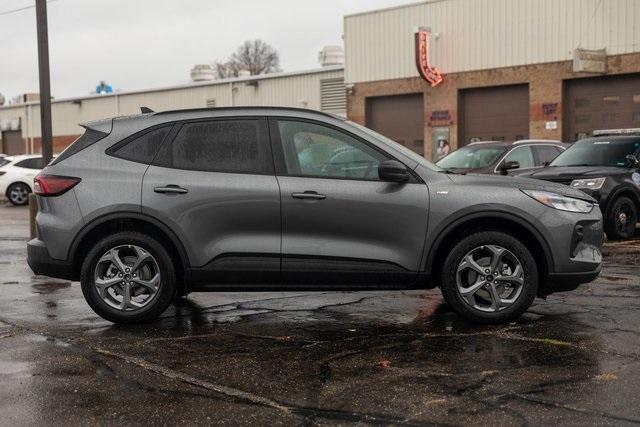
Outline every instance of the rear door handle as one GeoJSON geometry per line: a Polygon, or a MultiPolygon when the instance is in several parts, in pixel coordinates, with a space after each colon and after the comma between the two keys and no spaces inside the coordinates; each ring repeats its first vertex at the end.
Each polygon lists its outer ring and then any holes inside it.
{"type": "Polygon", "coordinates": [[[299,199],[318,200],[322,200],[326,198],[326,195],[317,193],[318,192],[312,191],[307,191],[300,193],[298,192],[290,194],[292,198],[299,199]]]}
{"type": "Polygon", "coordinates": [[[179,186],[175,185],[167,185],[165,186],[155,187],[154,190],[155,193],[170,194],[184,194],[188,193],[188,190],[179,186]]]}

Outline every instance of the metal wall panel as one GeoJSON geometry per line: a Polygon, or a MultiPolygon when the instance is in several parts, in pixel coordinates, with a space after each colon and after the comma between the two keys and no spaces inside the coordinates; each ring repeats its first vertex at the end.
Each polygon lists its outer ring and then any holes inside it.
{"type": "Polygon", "coordinates": [[[570,60],[574,48],[597,49],[606,48],[608,54],[640,53],[640,1],[636,0],[432,0],[419,3],[371,12],[346,16],[344,20],[345,63],[345,82],[352,83],[419,76],[415,68],[413,33],[418,26],[430,27],[432,31],[430,56],[432,64],[444,73],[448,73],[570,60]]]}
{"type": "MultiPolygon", "coordinates": [[[[276,106],[299,107],[321,110],[320,81],[327,79],[341,79],[344,75],[343,67],[327,67],[307,72],[287,73],[280,76],[261,76],[261,78],[241,78],[203,84],[186,85],[170,88],[61,100],[52,102],[52,121],[54,136],[75,135],[82,133],[79,123],[105,118],[139,113],[142,105],[157,111],[165,110],[207,107],[207,103],[214,99],[217,107],[236,106],[276,106]]],[[[19,105],[0,107],[0,123],[4,120],[21,119],[23,138],[40,137],[39,103],[31,103],[19,105]]]]}

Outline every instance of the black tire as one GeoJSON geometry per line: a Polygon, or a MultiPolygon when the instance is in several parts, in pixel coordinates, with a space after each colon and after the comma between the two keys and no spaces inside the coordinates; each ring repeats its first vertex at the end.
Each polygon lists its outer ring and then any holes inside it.
{"type": "Polygon", "coordinates": [[[119,233],[103,238],[90,250],[81,267],[81,285],[83,294],[90,307],[101,317],[111,322],[124,324],[133,323],[139,323],[151,320],[157,317],[166,310],[176,294],[176,279],[175,268],[168,252],[159,242],[145,234],[134,232],[119,232],[119,233]],[[94,272],[101,257],[109,250],[120,245],[135,245],[145,250],[155,258],[160,274],[160,282],[154,298],[144,307],[130,311],[123,311],[112,307],[101,298],[95,285],[94,272]]]}
{"type": "Polygon", "coordinates": [[[634,237],[638,220],[638,212],[635,203],[629,197],[621,196],[614,200],[610,207],[609,212],[605,220],[605,232],[609,240],[621,240],[630,239],[634,237]]]}
{"type": "Polygon", "coordinates": [[[6,196],[10,203],[16,206],[24,206],[28,204],[28,196],[32,191],[30,187],[27,184],[20,182],[14,183],[9,186],[6,193],[6,196]]]}
{"type": "Polygon", "coordinates": [[[441,278],[441,290],[446,303],[451,306],[458,315],[472,322],[487,324],[494,324],[507,323],[520,317],[531,305],[536,297],[538,290],[539,276],[538,267],[532,254],[521,241],[503,232],[497,231],[482,231],[467,236],[454,245],[444,263],[441,278]],[[466,255],[475,249],[490,245],[497,245],[512,253],[521,264],[524,278],[520,294],[510,306],[494,312],[485,312],[473,307],[467,303],[459,291],[456,280],[458,268],[466,255]]]}

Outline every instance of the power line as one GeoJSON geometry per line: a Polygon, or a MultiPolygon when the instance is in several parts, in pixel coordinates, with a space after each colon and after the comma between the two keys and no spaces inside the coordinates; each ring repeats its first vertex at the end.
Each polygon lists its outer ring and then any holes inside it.
{"type": "MultiPolygon", "coordinates": [[[[35,8],[35,4],[33,5],[27,6],[20,8],[0,12],[0,16],[2,16],[20,12],[31,9],[35,8]]],[[[48,0],[47,3],[51,3],[59,0],[48,0]]]]}

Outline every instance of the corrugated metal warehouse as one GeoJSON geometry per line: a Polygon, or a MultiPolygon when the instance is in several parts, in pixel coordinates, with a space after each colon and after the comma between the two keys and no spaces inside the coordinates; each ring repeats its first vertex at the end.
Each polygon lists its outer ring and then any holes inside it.
{"type": "MultiPolygon", "coordinates": [[[[54,141],[54,152],[59,152],[82,133],[79,123],[107,117],[140,113],[140,106],[146,106],[154,110],[255,105],[289,106],[315,109],[341,115],[346,114],[346,101],[342,66],[328,66],[319,69],[300,72],[282,73],[211,81],[150,90],[115,93],[60,100],[54,100],[52,104],[52,114],[54,141]]],[[[33,102],[16,105],[0,107],[0,125],[2,136],[0,151],[9,154],[40,151],[40,118],[39,103],[33,102]]]]}
{"type": "Polygon", "coordinates": [[[430,158],[434,157],[439,138],[448,140],[454,148],[477,139],[508,140],[524,138],[547,138],[571,141],[587,136],[597,129],[624,128],[640,128],[640,0],[432,0],[393,8],[346,16],[344,20],[345,66],[345,81],[349,89],[348,116],[353,120],[373,128],[430,158]],[[426,45],[420,45],[415,36],[419,27],[426,36],[426,45]],[[421,60],[427,76],[434,84],[421,77],[418,64],[421,60]],[[435,68],[443,81],[438,82],[429,74],[435,68]]]}

